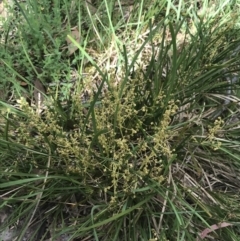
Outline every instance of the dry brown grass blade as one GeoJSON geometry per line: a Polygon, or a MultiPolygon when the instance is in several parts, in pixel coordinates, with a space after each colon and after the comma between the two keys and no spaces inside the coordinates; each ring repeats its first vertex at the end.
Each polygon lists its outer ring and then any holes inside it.
{"type": "Polygon", "coordinates": [[[202,240],[206,237],[207,237],[208,234],[214,231],[225,227],[232,226],[232,224],[226,222],[222,222],[222,223],[211,225],[210,228],[206,228],[205,230],[201,232],[198,239],[196,240],[198,241],[202,240]]]}

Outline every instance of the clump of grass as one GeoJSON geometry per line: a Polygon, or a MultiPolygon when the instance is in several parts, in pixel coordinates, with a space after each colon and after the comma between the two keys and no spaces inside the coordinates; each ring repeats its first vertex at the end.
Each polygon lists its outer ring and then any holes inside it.
{"type": "MultiPolygon", "coordinates": [[[[81,57],[75,71],[81,74],[87,71],[85,78],[76,78],[72,89],[62,95],[60,83],[49,86],[41,115],[36,113],[37,106],[29,104],[25,98],[16,98],[17,105],[1,102],[2,109],[1,128],[1,197],[4,202],[3,207],[8,206],[12,211],[2,229],[5,229],[19,221],[22,231],[18,235],[19,241],[30,226],[37,227],[36,233],[32,236],[32,240],[50,237],[54,240],[67,233],[69,240],[196,240],[202,236],[200,232],[212,225],[227,222],[232,226],[210,233],[211,237],[233,240],[239,235],[237,222],[239,218],[237,211],[238,201],[235,197],[240,184],[236,179],[239,165],[239,143],[238,139],[239,123],[239,81],[231,81],[239,69],[238,48],[239,37],[235,33],[233,24],[226,15],[217,29],[218,20],[210,21],[199,18],[194,21],[182,17],[180,9],[177,13],[177,21],[173,22],[170,17],[162,17],[151,19],[147,14],[145,21],[152,20],[146,25],[135,25],[131,31],[136,31],[140,39],[127,37],[129,29],[123,29],[120,36],[114,29],[110,18],[111,8],[104,2],[99,8],[105,7],[109,17],[103,21],[98,17],[90,19],[93,25],[89,32],[94,31],[97,35],[112,34],[114,41],[102,41],[101,48],[97,49],[90,48],[90,43],[81,44],[69,37],[78,50],[75,54],[75,58],[81,57]],[[106,53],[98,53],[97,50],[109,47],[110,54],[106,57],[106,53]],[[86,101],[81,100],[84,95],[88,94],[86,101]],[[110,26],[100,28],[99,23],[110,26]],[[114,71],[116,62],[118,58],[118,68],[114,71]],[[194,23],[195,30],[191,27],[194,23]]],[[[55,75],[61,79],[58,64],[63,64],[69,74],[73,65],[67,63],[70,57],[65,54],[56,64],[55,75]]],[[[22,44],[27,65],[35,66],[29,45],[22,44]]],[[[26,80],[24,75],[18,73],[18,67],[5,58],[4,67],[26,80]]],[[[17,87],[13,88],[20,92],[18,81],[12,81],[17,87]]],[[[57,52],[59,48],[53,44],[52,48],[57,52]]],[[[140,5],[144,13],[143,0],[140,5]]],[[[23,25],[24,32],[29,25],[23,25]]],[[[40,63],[45,66],[47,59],[40,63]]],[[[63,9],[69,9],[67,3],[63,9]]],[[[140,16],[133,15],[140,21],[140,16]]],[[[170,0],[166,8],[170,8],[170,0]]]]}

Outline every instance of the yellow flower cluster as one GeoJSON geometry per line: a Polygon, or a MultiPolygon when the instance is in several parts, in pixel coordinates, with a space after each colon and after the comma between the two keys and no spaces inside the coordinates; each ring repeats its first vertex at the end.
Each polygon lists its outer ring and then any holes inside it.
{"type": "MultiPolygon", "coordinates": [[[[152,94],[152,89],[148,87],[154,84],[149,80],[145,80],[144,76],[141,72],[137,72],[134,77],[127,80],[125,84],[113,85],[109,87],[111,89],[101,101],[100,105],[92,108],[86,107],[79,101],[79,97],[73,96],[72,101],[74,106],[74,111],[71,117],[74,121],[74,125],[70,131],[65,129],[63,124],[64,120],[63,113],[49,105],[44,112],[44,116],[37,115],[36,111],[25,102],[24,98],[19,101],[20,109],[22,109],[26,115],[26,121],[21,123],[18,129],[19,137],[19,143],[23,141],[28,145],[37,146],[42,145],[54,147],[54,155],[58,158],[50,163],[55,171],[57,166],[68,175],[72,173],[79,175],[82,182],[89,186],[90,194],[94,193],[96,180],[100,181],[102,190],[105,194],[109,192],[113,193],[110,204],[114,206],[118,205],[118,197],[120,192],[123,196],[130,196],[134,198],[141,188],[145,185],[144,178],[150,178],[154,181],[160,183],[164,182],[163,171],[163,159],[170,161],[173,157],[174,150],[171,143],[176,134],[170,127],[173,116],[178,109],[178,103],[172,99],[166,103],[167,95],[160,90],[159,93],[152,94]],[[157,111],[160,113],[157,120],[151,117],[157,111]],[[29,134],[32,129],[36,132],[37,137],[29,134]]],[[[94,99],[90,96],[90,100],[94,99]]]]}
{"type": "Polygon", "coordinates": [[[224,121],[220,118],[222,117],[218,117],[218,119],[216,119],[213,126],[209,126],[208,133],[208,139],[210,142],[213,148],[213,150],[217,150],[219,149],[221,145],[221,141],[217,140],[217,134],[221,131],[224,124],[224,121]]]}

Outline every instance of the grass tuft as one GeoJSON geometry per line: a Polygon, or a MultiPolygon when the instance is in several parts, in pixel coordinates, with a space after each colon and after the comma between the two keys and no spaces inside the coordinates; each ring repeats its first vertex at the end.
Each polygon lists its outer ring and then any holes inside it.
{"type": "Polygon", "coordinates": [[[17,240],[134,240],[177,240],[239,240],[239,234],[239,145],[239,56],[238,13],[233,8],[239,4],[216,1],[212,4],[205,0],[201,6],[190,1],[181,1],[177,4],[171,1],[151,1],[143,0],[138,3],[121,1],[65,1],[59,0],[38,2],[30,0],[19,3],[14,0],[16,9],[9,8],[9,21],[5,21],[1,29],[3,36],[0,52],[1,57],[0,68],[1,79],[0,126],[0,197],[2,201],[0,208],[0,238],[6,240],[6,233],[17,240]]]}

